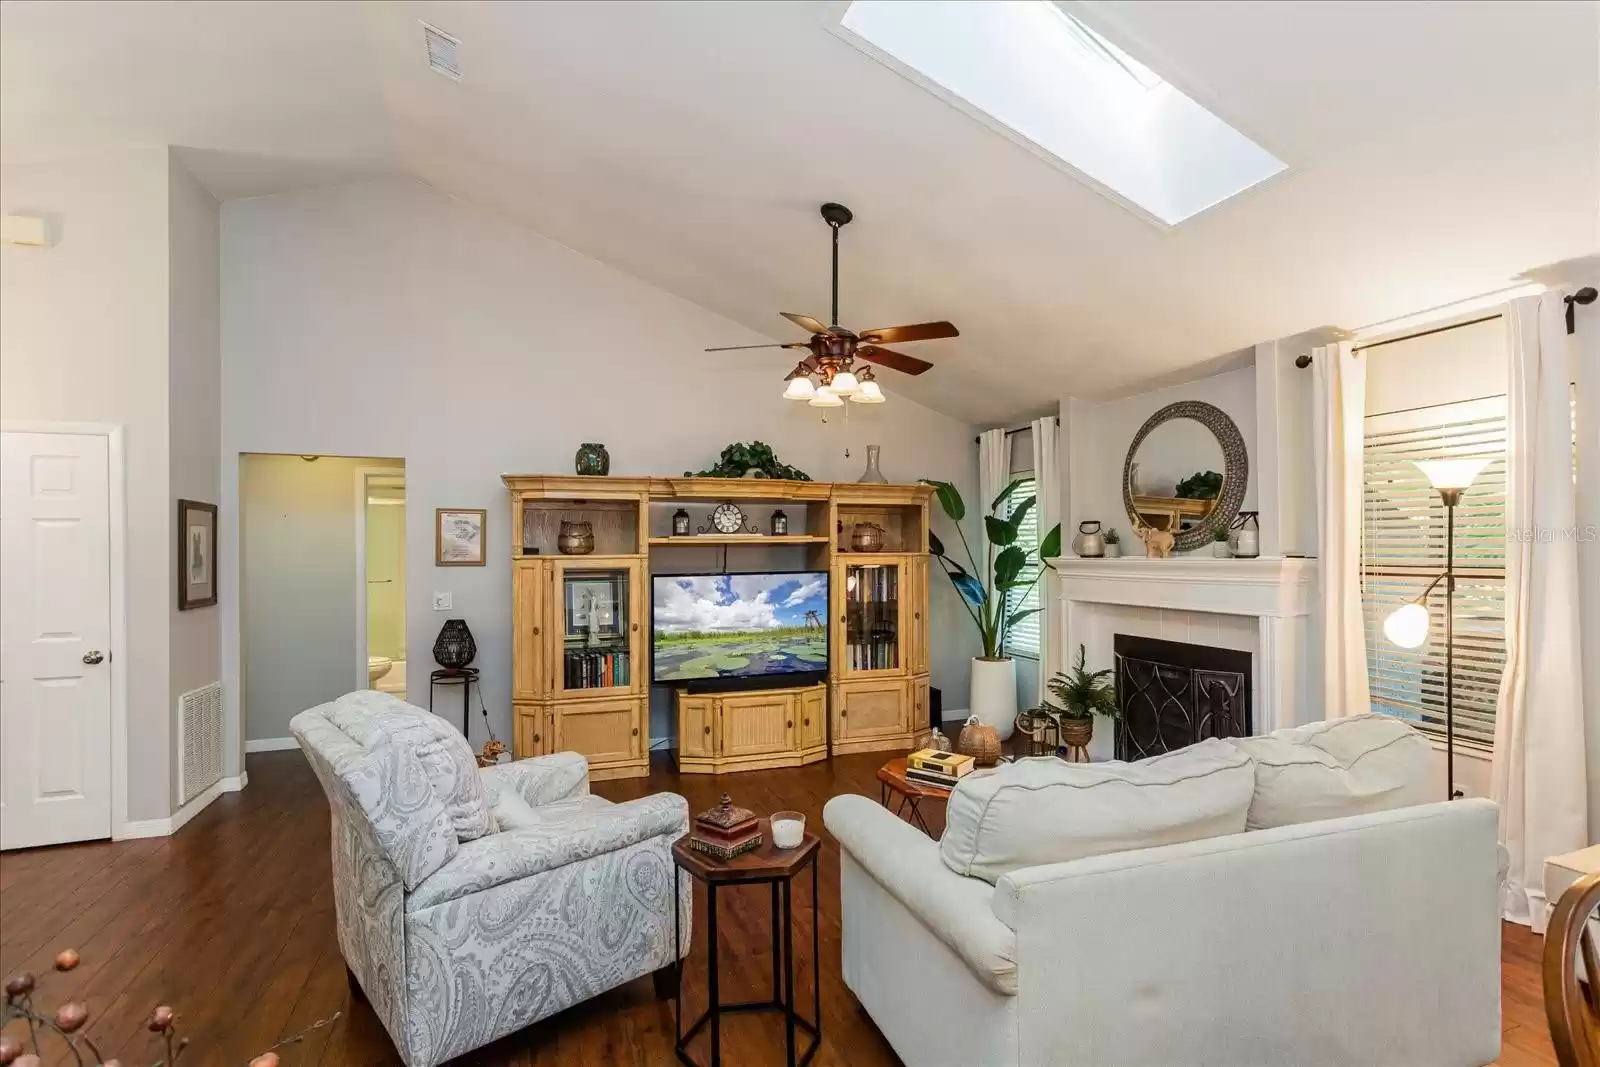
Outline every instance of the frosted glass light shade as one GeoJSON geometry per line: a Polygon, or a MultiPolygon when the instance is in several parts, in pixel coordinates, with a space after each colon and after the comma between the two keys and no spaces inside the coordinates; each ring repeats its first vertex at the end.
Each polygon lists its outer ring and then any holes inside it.
{"type": "Polygon", "coordinates": [[[877,382],[872,380],[860,382],[857,392],[850,397],[851,402],[863,404],[878,404],[887,402],[877,382]]]}
{"type": "Polygon", "coordinates": [[[809,401],[809,405],[815,407],[842,407],[845,401],[828,386],[823,386],[815,389],[815,394],[809,401]]]}
{"type": "Polygon", "coordinates": [[[804,401],[810,401],[816,394],[816,389],[809,377],[797,377],[789,380],[787,387],[783,394],[783,398],[791,400],[804,401]]]}
{"type": "Polygon", "coordinates": [[[1478,475],[1491,460],[1485,458],[1463,458],[1461,459],[1427,460],[1414,461],[1435,489],[1464,489],[1470,487],[1478,475]]]}
{"type": "Polygon", "coordinates": [[[1397,646],[1404,648],[1417,648],[1427,641],[1431,623],[1430,614],[1425,606],[1415,603],[1408,603],[1391,613],[1385,620],[1383,626],[1386,637],[1397,646]]]}
{"type": "Polygon", "coordinates": [[[834,376],[828,387],[839,396],[847,397],[853,395],[861,386],[853,372],[847,371],[838,371],[834,376]]]}

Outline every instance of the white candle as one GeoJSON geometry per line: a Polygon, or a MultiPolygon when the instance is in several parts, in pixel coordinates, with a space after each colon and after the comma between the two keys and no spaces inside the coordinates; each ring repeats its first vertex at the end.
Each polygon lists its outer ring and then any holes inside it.
{"type": "Polygon", "coordinates": [[[771,819],[772,839],[775,847],[786,849],[796,848],[802,844],[804,838],[805,816],[797,812],[780,812],[774,814],[771,819]]]}

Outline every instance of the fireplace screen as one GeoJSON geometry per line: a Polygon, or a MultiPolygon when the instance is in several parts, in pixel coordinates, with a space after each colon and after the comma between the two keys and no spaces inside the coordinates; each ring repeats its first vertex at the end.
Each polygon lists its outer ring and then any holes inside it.
{"type": "Polygon", "coordinates": [[[1119,634],[1114,639],[1118,699],[1123,713],[1116,732],[1116,759],[1137,760],[1182,748],[1209,737],[1249,736],[1252,731],[1251,689],[1251,653],[1119,634]]]}

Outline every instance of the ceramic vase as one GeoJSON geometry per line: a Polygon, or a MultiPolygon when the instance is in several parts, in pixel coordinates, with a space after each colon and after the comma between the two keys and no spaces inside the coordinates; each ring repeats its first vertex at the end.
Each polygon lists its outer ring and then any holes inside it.
{"type": "Polygon", "coordinates": [[[1013,658],[993,659],[974,658],[971,662],[969,713],[983,724],[992,727],[1003,742],[1012,736],[1017,710],[1015,664],[1013,658]]]}
{"type": "Polygon", "coordinates": [[[575,470],[578,475],[604,476],[609,474],[610,460],[609,453],[602,443],[582,443],[577,451],[575,458],[575,470]]]}
{"type": "Polygon", "coordinates": [[[595,540],[591,523],[584,521],[575,521],[561,520],[557,543],[559,553],[566,555],[587,555],[595,550],[595,540]]]}
{"type": "Polygon", "coordinates": [[[867,445],[867,465],[863,474],[858,480],[859,483],[887,484],[887,479],[882,473],[879,466],[881,446],[877,445],[867,445]]]}
{"type": "Polygon", "coordinates": [[[1084,558],[1102,558],[1105,554],[1105,544],[1100,522],[1093,520],[1086,520],[1079,523],[1079,532],[1073,540],[1072,547],[1077,556],[1084,558]]]}

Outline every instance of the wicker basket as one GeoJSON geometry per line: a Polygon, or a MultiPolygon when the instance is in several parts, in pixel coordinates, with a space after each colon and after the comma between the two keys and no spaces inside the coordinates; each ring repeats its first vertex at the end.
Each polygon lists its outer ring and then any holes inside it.
{"type": "Polygon", "coordinates": [[[956,752],[972,756],[976,765],[980,767],[988,767],[996,765],[999,761],[1001,746],[999,735],[995,729],[980,722],[975,715],[969,718],[960,733],[956,745],[956,752]]]}

